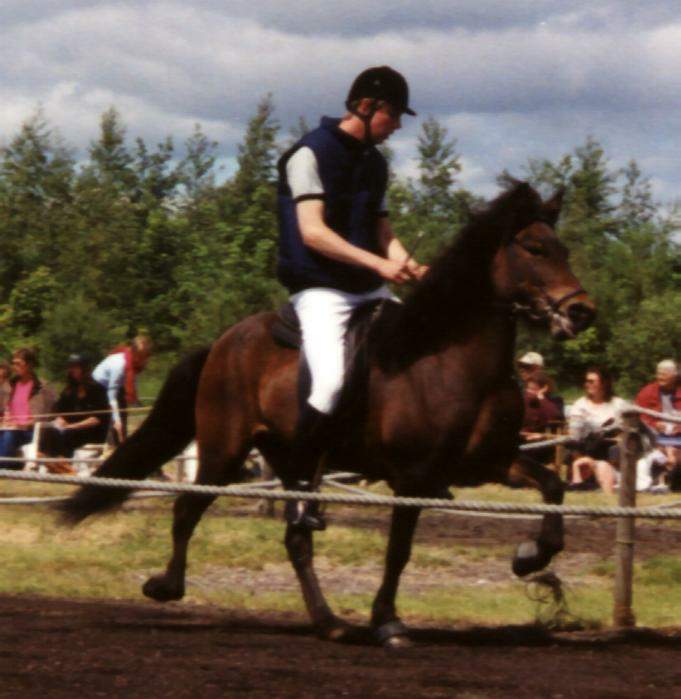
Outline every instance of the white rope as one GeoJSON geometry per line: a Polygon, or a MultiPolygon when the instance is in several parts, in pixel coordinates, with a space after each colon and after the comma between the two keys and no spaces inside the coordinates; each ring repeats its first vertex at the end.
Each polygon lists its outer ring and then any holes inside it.
{"type": "Polygon", "coordinates": [[[667,413],[663,413],[648,409],[628,402],[619,412],[623,415],[632,415],[630,414],[646,415],[657,418],[662,421],[674,423],[681,423],[681,415],[674,415],[667,413]]]}
{"type": "MultiPolygon", "coordinates": [[[[14,497],[0,498],[0,505],[35,505],[52,504],[69,501],[69,496],[61,496],[39,497],[14,497]]],[[[173,497],[174,493],[159,493],[151,492],[149,493],[136,493],[131,495],[131,499],[165,498],[169,497],[173,497]]]]}
{"type": "MultiPolygon", "coordinates": [[[[483,518],[502,519],[520,519],[524,520],[541,518],[542,514],[503,513],[476,511],[460,511],[449,509],[437,508],[429,508],[436,512],[452,515],[483,518]]],[[[346,492],[359,493],[363,494],[369,492],[365,489],[335,482],[334,480],[330,479],[325,482],[330,486],[346,492]]],[[[565,519],[584,519],[586,515],[565,515],[565,519]]],[[[659,507],[666,507],[675,506],[680,503],[675,503],[671,505],[662,505],[659,507]]]]}
{"type": "MultiPolygon", "coordinates": [[[[16,497],[0,497],[0,505],[34,505],[51,504],[68,501],[70,496],[56,496],[28,497],[18,496],[16,497]]],[[[271,489],[281,485],[280,479],[273,479],[268,481],[261,481],[243,485],[242,487],[249,488],[264,488],[271,489]]],[[[130,498],[138,499],[160,497],[172,497],[177,494],[174,492],[150,492],[146,493],[133,493],[130,498]]],[[[332,483],[332,479],[347,479],[360,477],[358,474],[347,472],[340,472],[322,477],[324,482],[332,483]]]]}
{"type": "MultiPolygon", "coordinates": [[[[37,463],[83,463],[102,464],[110,455],[109,453],[107,456],[97,457],[44,457],[40,456],[10,457],[0,457],[0,462],[22,463],[26,462],[37,463]]],[[[197,460],[198,456],[182,455],[170,458],[169,462],[197,460]]]]}
{"type": "Polygon", "coordinates": [[[520,445],[519,450],[522,451],[529,451],[554,446],[570,442],[575,440],[569,436],[561,436],[554,439],[540,441],[527,443],[520,445]]]}
{"type": "Polygon", "coordinates": [[[98,477],[68,476],[56,474],[41,474],[0,470],[0,479],[109,487],[175,493],[193,494],[199,496],[225,496],[279,500],[296,500],[370,506],[437,508],[449,510],[537,514],[557,514],[586,515],[596,517],[637,517],[655,519],[681,519],[681,509],[664,509],[657,507],[594,507],[545,504],[530,505],[517,503],[496,503],[472,501],[453,502],[447,499],[412,497],[397,497],[372,494],[360,495],[298,491],[274,491],[259,487],[238,485],[222,486],[199,484],[181,484],[143,480],[115,479],[98,477]]]}

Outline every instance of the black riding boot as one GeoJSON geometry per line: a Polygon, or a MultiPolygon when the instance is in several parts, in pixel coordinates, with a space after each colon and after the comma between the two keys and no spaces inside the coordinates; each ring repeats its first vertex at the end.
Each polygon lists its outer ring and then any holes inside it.
{"type": "MultiPolygon", "coordinates": [[[[308,404],[304,405],[298,421],[291,450],[288,472],[299,475],[298,480],[288,480],[285,485],[289,490],[312,491],[314,487],[314,480],[321,458],[328,449],[331,435],[332,416],[320,412],[308,404]]],[[[285,517],[287,522],[294,526],[320,531],[326,529],[326,523],[319,511],[319,502],[287,500],[285,507],[285,517]]]]}

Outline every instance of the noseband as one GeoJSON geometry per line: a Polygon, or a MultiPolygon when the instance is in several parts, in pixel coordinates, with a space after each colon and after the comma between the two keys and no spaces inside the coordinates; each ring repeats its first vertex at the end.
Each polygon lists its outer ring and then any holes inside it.
{"type": "Polygon", "coordinates": [[[558,300],[554,300],[550,298],[550,296],[546,295],[546,300],[551,310],[555,312],[559,312],[560,306],[562,305],[567,301],[581,294],[586,294],[586,291],[580,286],[574,290],[563,295],[558,300]]]}
{"type": "MultiPolygon", "coordinates": [[[[522,313],[531,319],[537,321],[547,317],[561,314],[561,306],[571,299],[582,294],[586,294],[585,290],[581,285],[576,288],[566,293],[557,299],[553,299],[548,293],[542,293],[540,299],[544,308],[536,308],[530,303],[523,303],[519,301],[511,302],[507,307],[513,315],[522,313]]],[[[519,245],[518,240],[512,239],[512,244],[519,245]]]]}

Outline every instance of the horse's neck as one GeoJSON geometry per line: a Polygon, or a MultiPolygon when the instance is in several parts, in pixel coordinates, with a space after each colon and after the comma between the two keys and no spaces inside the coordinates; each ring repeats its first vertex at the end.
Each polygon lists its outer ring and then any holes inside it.
{"type": "Polygon", "coordinates": [[[489,308],[474,319],[462,320],[462,332],[460,336],[454,336],[451,342],[442,352],[457,356],[463,365],[463,369],[466,373],[471,372],[479,378],[484,377],[493,383],[509,377],[513,372],[513,359],[515,350],[516,328],[515,320],[501,309],[489,308]]]}
{"type": "Polygon", "coordinates": [[[407,305],[402,309],[393,309],[393,322],[387,322],[387,336],[390,340],[379,345],[379,360],[388,371],[402,371],[425,357],[457,357],[460,364],[471,364],[477,373],[483,366],[486,373],[509,375],[512,371],[512,361],[515,343],[515,320],[508,309],[498,302],[490,294],[482,298],[474,298],[467,304],[460,301],[450,302],[445,297],[438,303],[423,304],[421,308],[407,305]]]}

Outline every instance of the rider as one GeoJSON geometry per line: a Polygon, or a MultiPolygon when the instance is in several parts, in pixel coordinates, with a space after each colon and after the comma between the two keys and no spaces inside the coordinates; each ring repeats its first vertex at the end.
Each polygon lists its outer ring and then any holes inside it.
{"type": "MultiPolygon", "coordinates": [[[[323,117],[319,127],[302,137],[279,160],[279,279],[287,288],[301,324],[304,354],[311,374],[311,392],[299,416],[290,459],[302,479],[288,485],[301,490],[313,489],[316,470],[332,433],[331,418],[342,388],[344,375],[344,337],[353,309],[372,300],[392,297],[385,282],[401,283],[422,277],[427,268],[412,260],[391,229],[385,199],[388,177],[387,161],[376,147],[400,127],[402,114],[415,115],[408,102],[408,84],[402,75],[386,65],[365,70],[352,83],[345,105],[348,113],[341,119],[323,117]]],[[[286,516],[288,523],[317,530],[326,527],[315,503],[287,501],[286,516]]]]}

